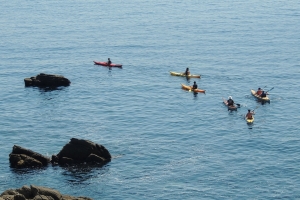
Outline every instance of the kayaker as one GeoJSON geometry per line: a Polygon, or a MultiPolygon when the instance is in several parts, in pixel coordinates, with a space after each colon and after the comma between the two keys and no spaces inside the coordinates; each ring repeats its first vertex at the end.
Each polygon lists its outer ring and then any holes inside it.
{"type": "Polygon", "coordinates": [[[267,92],[266,94],[263,90],[260,96],[261,97],[263,98],[267,96],[267,92]]]}
{"type": "Polygon", "coordinates": [[[250,109],[249,108],[247,115],[246,113],[246,118],[249,119],[253,119],[253,116],[251,116],[255,114],[252,110],[252,113],[250,109]]]}
{"type": "Polygon", "coordinates": [[[263,91],[263,90],[260,89],[262,88],[258,88],[257,92],[256,93],[257,95],[261,95],[263,91]]]}
{"type": "Polygon", "coordinates": [[[186,68],[186,70],[184,74],[187,76],[188,75],[190,75],[189,68],[186,68]]]}
{"type": "Polygon", "coordinates": [[[234,102],[231,96],[229,96],[227,102],[228,106],[234,106],[234,102]]]}
{"type": "Polygon", "coordinates": [[[107,65],[110,66],[112,62],[111,62],[110,58],[108,58],[107,65]]]}
{"type": "Polygon", "coordinates": [[[198,88],[195,80],[194,83],[192,87],[193,90],[198,88]]]}

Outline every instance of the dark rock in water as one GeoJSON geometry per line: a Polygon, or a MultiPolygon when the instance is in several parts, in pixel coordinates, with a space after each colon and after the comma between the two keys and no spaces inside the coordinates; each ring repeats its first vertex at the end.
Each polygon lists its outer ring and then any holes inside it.
{"type": "Polygon", "coordinates": [[[71,82],[66,78],[65,77],[60,75],[56,75],[40,73],[40,74],[34,77],[26,78],[24,80],[26,88],[28,86],[48,87],[54,87],[65,86],[69,86],[71,82]]]}
{"type": "Polygon", "coordinates": [[[110,161],[111,160],[111,156],[107,149],[103,146],[92,142],[91,141],[72,138],[70,142],[64,146],[62,150],[56,155],[53,155],[51,161],[53,164],[57,163],[61,165],[70,164],[84,163],[93,164],[105,164],[105,163],[110,161]]]}
{"type": "Polygon", "coordinates": [[[43,166],[42,163],[35,159],[26,155],[22,154],[10,154],[10,159],[9,157],[10,164],[12,168],[20,168],[37,167],[41,167],[43,166]]]}
{"type": "Polygon", "coordinates": [[[26,149],[16,145],[14,145],[13,148],[12,152],[9,156],[9,158],[10,164],[12,168],[23,168],[36,167],[40,167],[47,166],[50,162],[50,158],[47,158],[47,157],[35,152],[28,149],[26,149]]]}
{"type": "Polygon", "coordinates": [[[19,200],[47,200],[51,199],[56,200],[93,200],[93,199],[86,197],[75,197],[67,195],[61,194],[59,191],[52,189],[44,187],[31,185],[32,186],[28,187],[26,185],[19,189],[10,189],[3,192],[0,196],[0,200],[4,199],[19,200]]]}

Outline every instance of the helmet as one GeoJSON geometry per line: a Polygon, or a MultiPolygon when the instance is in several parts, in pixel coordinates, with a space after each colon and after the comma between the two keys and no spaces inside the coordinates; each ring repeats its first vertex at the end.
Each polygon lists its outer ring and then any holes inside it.
{"type": "Polygon", "coordinates": [[[230,97],[229,95],[228,99],[232,99],[231,95],[230,97]]]}

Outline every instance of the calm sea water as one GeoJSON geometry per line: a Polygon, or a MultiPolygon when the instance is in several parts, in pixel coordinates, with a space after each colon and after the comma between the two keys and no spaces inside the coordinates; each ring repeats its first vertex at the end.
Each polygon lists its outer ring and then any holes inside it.
{"type": "Polygon", "coordinates": [[[54,188],[65,194],[90,197],[97,199],[300,199],[300,148],[299,124],[300,50],[300,1],[262,1],[254,0],[246,1],[153,1],[126,1],[116,0],[104,2],[90,0],[82,1],[16,1],[1,1],[0,80],[0,112],[0,191],[32,184],[54,188]],[[112,153],[113,160],[102,168],[63,168],[50,166],[46,169],[29,171],[10,169],[8,158],[14,144],[33,150],[48,156],[58,153],[72,137],[90,140],[103,145],[112,153]],[[25,88],[23,79],[42,72],[63,75],[71,80],[71,86],[50,91],[36,88],[25,88]],[[259,87],[274,88],[270,93],[271,103],[262,105],[250,95],[250,89],[259,87]],[[201,74],[203,78],[187,80],[183,78],[170,76],[169,71],[184,71],[187,66],[193,74],[201,74]],[[207,93],[195,95],[181,89],[180,83],[191,84],[194,80],[207,93]],[[221,99],[230,95],[242,107],[236,112],[228,112],[221,99]],[[102,67],[93,65],[93,60],[106,61],[109,56],[114,63],[123,64],[123,69],[102,67]],[[248,109],[256,109],[255,122],[250,126],[242,119],[248,109]]]}

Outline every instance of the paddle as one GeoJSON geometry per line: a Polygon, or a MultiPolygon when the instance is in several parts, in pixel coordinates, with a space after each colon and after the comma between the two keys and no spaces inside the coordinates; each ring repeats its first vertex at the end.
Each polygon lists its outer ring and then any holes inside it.
{"type": "Polygon", "coordinates": [[[265,92],[266,93],[274,89],[274,87],[272,87],[272,88],[265,92]]]}

